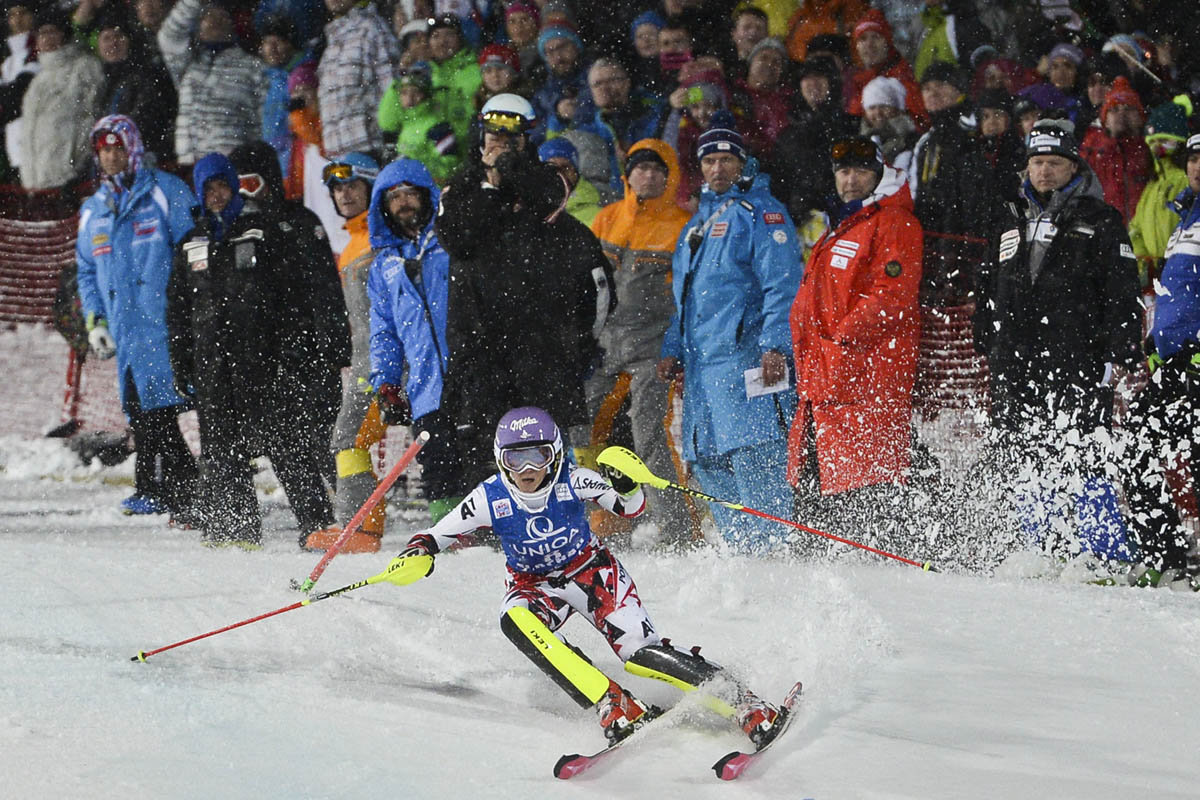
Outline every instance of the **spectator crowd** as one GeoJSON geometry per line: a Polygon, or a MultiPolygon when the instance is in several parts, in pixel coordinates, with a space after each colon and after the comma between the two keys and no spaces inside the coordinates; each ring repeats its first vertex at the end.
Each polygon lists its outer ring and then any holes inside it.
{"type": "MultiPolygon", "coordinates": [[[[327,550],[376,483],[368,449],[393,424],[434,432],[420,458],[434,521],[495,468],[491,442],[496,421],[513,406],[546,408],[586,467],[607,444],[634,447],[657,475],[830,533],[916,557],[928,519],[954,492],[915,424],[923,390],[922,330],[962,312],[989,388],[974,409],[987,432],[970,481],[1002,498],[1022,544],[1090,579],[1200,588],[1194,441],[1200,420],[1200,95],[1200,15],[1167,3],[1101,0],[378,0],[4,0],[8,30],[0,65],[1,182],[85,193],[77,248],[80,295],[94,357],[117,357],[122,402],[138,445],[137,490],[126,511],[168,513],[215,545],[255,546],[261,537],[248,459],[270,457],[296,514],[302,547],[327,550]],[[200,472],[185,457],[175,418],[187,406],[201,412],[200,472]]],[[[714,505],[716,534],[744,552],[815,551],[815,538],[714,505]]],[[[701,537],[697,506],[680,492],[650,490],[647,508],[660,541],[681,546],[701,537]]],[[[385,520],[378,512],[345,543],[350,551],[377,551],[385,520]]],[[[593,526],[614,535],[625,522],[599,512],[593,526]]]]}

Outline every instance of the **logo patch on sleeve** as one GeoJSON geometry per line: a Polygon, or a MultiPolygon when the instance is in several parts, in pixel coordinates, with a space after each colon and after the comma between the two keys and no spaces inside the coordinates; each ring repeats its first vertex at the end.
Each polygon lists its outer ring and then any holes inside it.
{"type": "Polygon", "coordinates": [[[1011,259],[1017,252],[1019,248],[1020,236],[1019,230],[1013,229],[1003,233],[1000,238],[999,249],[999,261],[1005,261],[1011,259]]]}
{"type": "Polygon", "coordinates": [[[570,488],[568,485],[560,483],[555,488],[555,493],[558,500],[563,501],[572,500],[570,488]]]}
{"type": "Polygon", "coordinates": [[[1120,256],[1126,258],[1135,259],[1134,252],[1129,244],[1122,243],[1120,246],[1120,256]]]}
{"type": "Polygon", "coordinates": [[[728,222],[718,222],[713,224],[710,233],[710,238],[720,238],[726,235],[728,228],[728,222]]]}
{"type": "Polygon", "coordinates": [[[899,261],[893,260],[886,263],[884,267],[884,271],[887,276],[893,278],[899,277],[902,272],[902,266],[899,261]]]}
{"type": "Polygon", "coordinates": [[[782,230],[777,230],[772,233],[772,238],[776,243],[781,245],[787,243],[787,234],[782,230]]]}
{"type": "Polygon", "coordinates": [[[511,500],[504,498],[492,501],[492,516],[497,519],[512,516],[511,500]]]}
{"type": "Polygon", "coordinates": [[[764,212],[763,217],[764,222],[769,225],[784,224],[785,219],[783,214],[779,212],[764,212]]]}

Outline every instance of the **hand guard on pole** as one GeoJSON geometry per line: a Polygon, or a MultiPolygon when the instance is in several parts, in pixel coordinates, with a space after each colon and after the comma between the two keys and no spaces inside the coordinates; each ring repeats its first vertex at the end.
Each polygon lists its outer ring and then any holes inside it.
{"type": "Polygon", "coordinates": [[[411,425],[413,421],[409,399],[403,388],[394,384],[386,383],[380,386],[378,392],[378,403],[382,421],[388,426],[404,426],[411,425]]]}
{"type": "Polygon", "coordinates": [[[639,487],[639,483],[624,473],[614,466],[606,463],[600,465],[604,476],[617,492],[620,496],[625,497],[635,492],[639,487]]]}
{"type": "Polygon", "coordinates": [[[383,574],[383,580],[398,586],[406,586],[432,574],[436,560],[432,555],[426,554],[402,555],[392,558],[383,574]]]}

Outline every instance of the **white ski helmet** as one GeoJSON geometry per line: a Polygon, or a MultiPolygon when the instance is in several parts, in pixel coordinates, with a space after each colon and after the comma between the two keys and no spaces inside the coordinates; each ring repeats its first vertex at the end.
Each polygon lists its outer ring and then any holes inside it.
{"type": "Polygon", "coordinates": [[[518,407],[507,412],[498,423],[494,440],[494,456],[502,481],[510,492],[527,511],[539,511],[545,508],[548,497],[560,474],[563,462],[563,441],[557,425],[547,412],[537,407],[518,407]],[[539,487],[532,493],[519,490],[512,476],[518,471],[547,468],[547,475],[539,487]]]}
{"type": "Polygon", "coordinates": [[[536,119],[536,113],[529,101],[519,95],[508,93],[501,93],[488,100],[480,111],[479,117],[484,131],[493,133],[524,134],[532,127],[536,119]]]}

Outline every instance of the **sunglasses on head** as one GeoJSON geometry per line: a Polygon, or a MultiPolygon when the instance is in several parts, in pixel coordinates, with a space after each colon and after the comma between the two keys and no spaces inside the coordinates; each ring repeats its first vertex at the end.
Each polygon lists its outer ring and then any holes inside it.
{"type": "Polygon", "coordinates": [[[501,462],[507,470],[516,473],[532,470],[538,470],[548,467],[554,459],[554,451],[550,445],[544,444],[527,447],[502,450],[501,455],[501,462]]]}
{"type": "Polygon", "coordinates": [[[851,159],[862,161],[877,161],[877,148],[873,142],[863,139],[849,139],[836,142],[831,149],[831,159],[836,162],[851,159]]]}

